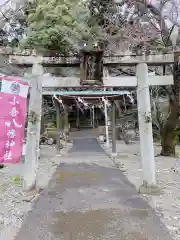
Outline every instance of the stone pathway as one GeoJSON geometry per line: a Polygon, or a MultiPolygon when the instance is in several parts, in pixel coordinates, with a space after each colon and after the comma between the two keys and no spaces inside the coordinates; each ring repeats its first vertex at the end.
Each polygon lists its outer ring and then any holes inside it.
{"type": "Polygon", "coordinates": [[[43,191],[39,199],[35,204],[32,210],[28,215],[16,239],[17,240],[82,240],[86,240],[90,239],[97,240],[117,240],[121,239],[126,240],[170,240],[171,238],[167,230],[156,215],[151,207],[137,193],[135,189],[132,185],[118,169],[116,169],[110,159],[105,154],[95,138],[83,138],[83,134],[78,139],[74,138],[74,146],[66,157],[62,157],[62,161],[52,179],[47,190],[43,191]]]}

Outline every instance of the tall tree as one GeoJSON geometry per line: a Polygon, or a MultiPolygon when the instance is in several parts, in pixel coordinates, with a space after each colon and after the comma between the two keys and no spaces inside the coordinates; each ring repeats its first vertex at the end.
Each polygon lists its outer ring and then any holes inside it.
{"type": "MultiPolygon", "coordinates": [[[[154,47],[153,45],[158,43],[158,47],[157,51],[165,51],[169,50],[173,51],[179,43],[179,38],[176,43],[173,38],[174,33],[178,31],[179,27],[178,18],[179,13],[179,9],[176,1],[172,0],[165,1],[163,0],[156,1],[154,5],[152,1],[143,1],[139,0],[133,1],[125,0],[126,8],[129,9],[133,7],[134,9],[133,15],[138,15],[138,17],[141,21],[149,19],[149,23],[153,25],[159,35],[158,37],[159,41],[150,42],[150,47],[154,47]]],[[[174,74],[174,86],[166,88],[166,91],[169,97],[169,112],[161,126],[161,141],[162,149],[161,154],[167,156],[174,156],[177,137],[179,133],[179,128],[177,127],[179,119],[180,113],[179,109],[180,105],[180,75],[179,57],[175,57],[175,62],[172,71],[173,76],[174,74]]],[[[166,70],[163,66],[163,74],[166,74],[166,70]]],[[[141,41],[144,41],[143,37],[141,41]]]]}
{"type": "MultiPolygon", "coordinates": [[[[117,4],[110,0],[104,1],[100,0],[96,1],[90,0],[90,8],[93,24],[95,20],[103,29],[107,30],[111,38],[105,38],[111,41],[112,37],[120,42],[121,44],[126,40],[126,49],[138,49],[142,50],[143,47],[153,49],[157,48],[157,52],[169,49],[173,50],[176,43],[173,42],[173,38],[174,30],[179,28],[178,19],[178,9],[177,2],[173,0],[163,1],[165,0],[160,0],[155,2],[138,0],[134,1],[127,0],[117,1],[117,4]],[[108,30],[111,29],[111,32],[108,30]]],[[[180,113],[179,109],[180,105],[180,69],[178,57],[176,57],[174,66],[171,73],[174,75],[174,86],[166,88],[169,98],[169,112],[165,120],[161,126],[161,142],[162,148],[161,155],[175,155],[176,138],[179,133],[179,129],[177,126],[179,119],[180,113]]],[[[166,74],[166,70],[163,66],[163,73],[166,74]]],[[[179,40],[177,42],[179,45],[179,40]]]]}
{"type": "Polygon", "coordinates": [[[25,31],[26,35],[26,38],[23,42],[23,44],[34,48],[38,48],[53,49],[58,51],[62,53],[67,53],[77,48],[79,40],[80,40],[89,33],[88,30],[87,20],[89,16],[89,12],[85,5],[82,1],[76,0],[35,0],[32,4],[31,3],[26,11],[27,19],[26,21],[27,27],[25,31]]]}
{"type": "MultiPolygon", "coordinates": [[[[172,71],[174,78],[174,85],[167,88],[166,87],[166,91],[169,97],[169,112],[162,124],[160,134],[161,132],[161,147],[162,145],[161,155],[168,156],[175,156],[176,152],[175,153],[175,148],[177,141],[177,137],[179,133],[179,127],[177,127],[179,119],[180,113],[180,72],[179,57],[175,56],[175,62],[172,71]]],[[[153,15],[154,21],[160,30],[161,36],[159,43],[161,46],[161,50],[171,48],[172,52],[179,43],[179,39],[174,41],[174,34],[177,34],[178,38],[178,31],[179,27],[178,20],[178,7],[177,2],[172,0],[166,1],[159,0],[156,5],[149,3],[145,5],[140,3],[141,9],[141,13],[145,14],[149,11],[151,14],[151,20],[153,15]]],[[[166,70],[163,66],[163,74],[166,74],[166,70]]]]}
{"type": "Polygon", "coordinates": [[[103,40],[106,44],[110,46],[111,51],[114,43],[115,47],[115,52],[120,46],[124,50],[132,49],[142,43],[142,42],[146,44],[158,37],[158,30],[153,24],[149,23],[149,18],[141,16],[137,7],[135,7],[134,1],[128,1],[100,0],[94,1],[96,0],[89,0],[89,7],[91,15],[90,22],[91,26],[97,26],[93,28],[96,29],[96,38],[99,40],[103,40]]]}

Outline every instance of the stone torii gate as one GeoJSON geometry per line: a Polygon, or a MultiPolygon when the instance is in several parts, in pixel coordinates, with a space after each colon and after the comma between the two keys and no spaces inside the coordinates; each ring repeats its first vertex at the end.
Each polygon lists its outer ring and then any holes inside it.
{"type": "MultiPolygon", "coordinates": [[[[127,66],[132,65],[136,65],[136,77],[103,77],[103,88],[124,87],[137,87],[138,114],[139,118],[141,160],[143,173],[142,179],[143,183],[141,190],[145,187],[147,191],[152,191],[156,185],[156,175],[154,155],[154,151],[152,129],[151,108],[150,101],[149,86],[154,85],[169,85],[173,84],[173,75],[165,76],[148,76],[148,69],[147,65],[151,65],[172,64],[174,61],[174,54],[165,55],[154,55],[133,57],[132,59],[126,57],[123,61],[122,57],[116,60],[108,58],[104,61],[106,65],[113,63],[120,64],[127,66]]],[[[43,80],[43,75],[39,75],[42,70],[40,72],[40,65],[43,65],[44,61],[47,63],[44,59],[32,56],[10,56],[10,63],[21,64],[26,63],[32,65],[36,61],[35,65],[33,67],[33,74],[35,79],[39,79],[38,87],[39,91],[36,91],[36,94],[41,95],[42,87],[57,87],[60,85],[66,87],[77,87],[77,83],[81,86],[77,78],[72,78],[69,84],[65,83],[65,77],[62,85],[62,78],[54,78],[54,82],[46,79],[43,80]]],[[[30,157],[27,153],[26,162],[29,167],[29,171],[32,177],[23,176],[25,177],[26,186],[31,186],[35,183],[36,177],[37,163],[38,155],[30,157]]],[[[115,103],[113,103],[112,116],[113,130],[112,158],[117,156],[116,148],[115,113],[115,103]]],[[[39,147],[37,143],[39,139],[39,134],[36,134],[36,141],[29,136],[28,142],[31,138],[31,143],[28,144],[32,151],[38,151],[39,147]]],[[[61,94],[66,95],[74,94],[73,92],[57,91],[42,91],[42,94],[61,94]]],[[[36,130],[40,131],[40,123],[37,123],[36,130]]],[[[41,108],[41,100],[35,105],[39,104],[39,107],[36,106],[37,109],[41,108]]],[[[113,94],[118,94],[118,91],[113,91],[113,94]]],[[[32,97],[35,97],[32,91],[32,97]]],[[[82,95],[86,95],[84,91],[82,95]]],[[[101,94],[97,92],[93,94],[101,94]]],[[[61,62],[58,59],[58,64],[61,62]]],[[[105,94],[104,95],[108,94],[108,90],[105,94]]],[[[77,58],[75,62],[77,63],[77,58]]]]}

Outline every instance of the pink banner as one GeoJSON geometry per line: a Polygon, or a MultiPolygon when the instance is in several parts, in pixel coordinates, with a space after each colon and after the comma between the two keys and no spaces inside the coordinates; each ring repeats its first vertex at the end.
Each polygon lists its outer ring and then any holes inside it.
{"type": "Polygon", "coordinates": [[[24,139],[24,135],[26,115],[27,111],[26,108],[26,104],[28,89],[28,84],[16,78],[12,77],[6,77],[0,77],[0,79],[2,82],[0,96],[0,130],[1,128],[0,135],[0,163],[17,163],[20,161],[22,153],[22,147],[24,139]]]}

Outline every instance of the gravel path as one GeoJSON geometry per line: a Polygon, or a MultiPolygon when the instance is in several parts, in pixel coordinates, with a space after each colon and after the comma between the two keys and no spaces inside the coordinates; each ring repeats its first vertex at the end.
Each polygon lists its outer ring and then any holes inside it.
{"type": "MultiPolygon", "coordinates": [[[[155,158],[156,164],[156,169],[157,185],[161,188],[161,193],[158,195],[151,195],[141,194],[141,197],[147,201],[155,210],[157,215],[161,218],[162,222],[165,224],[174,240],[180,240],[180,160],[175,158],[159,156],[155,158]],[[173,172],[172,168],[176,168],[177,172],[173,172]]],[[[135,142],[129,145],[125,145],[123,141],[117,141],[117,148],[118,156],[116,160],[116,166],[123,170],[125,175],[129,180],[129,181],[135,185],[137,190],[142,183],[141,179],[142,171],[140,157],[140,149],[139,142],[135,142]]],[[[155,144],[155,156],[160,152],[160,146],[157,144],[155,144]]],[[[109,149],[102,145],[106,152],[110,153],[109,149]]],[[[180,147],[178,146],[176,151],[180,153],[180,147]]]]}
{"type": "MultiPolygon", "coordinates": [[[[28,211],[31,211],[34,202],[29,201],[29,202],[25,201],[22,193],[22,180],[23,164],[18,164],[16,165],[8,165],[1,169],[0,170],[0,240],[13,240],[19,229],[28,211]]],[[[39,187],[44,188],[48,185],[48,183],[60,162],[61,157],[56,157],[56,150],[54,146],[41,146],[41,157],[39,163],[39,170],[37,179],[37,183],[39,187]]],[[[71,144],[66,144],[61,154],[65,155],[67,151],[71,146],[71,144]]]]}

